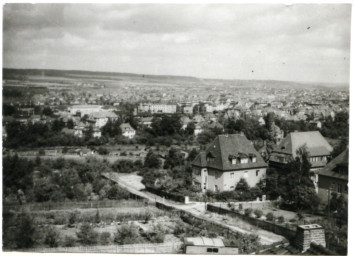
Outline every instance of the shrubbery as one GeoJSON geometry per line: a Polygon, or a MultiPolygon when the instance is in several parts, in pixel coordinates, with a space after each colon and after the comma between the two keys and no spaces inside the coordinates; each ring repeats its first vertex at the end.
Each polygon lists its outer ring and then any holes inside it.
{"type": "Polygon", "coordinates": [[[261,218],[259,217],[263,216],[263,211],[259,209],[258,209],[254,211],[255,216],[258,218],[261,218]]]}
{"type": "Polygon", "coordinates": [[[279,216],[277,219],[278,222],[280,223],[284,223],[284,217],[283,216],[279,216]]]}
{"type": "Polygon", "coordinates": [[[253,211],[253,209],[252,208],[249,208],[245,209],[245,214],[246,216],[250,216],[253,211]]]}
{"type": "Polygon", "coordinates": [[[268,221],[273,221],[275,217],[273,213],[272,212],[268,212],[270,213],[267,213],[266,218],[268,221]]]}
{"type": "Polygon", "coordinates": [[[85,245],[93,245],[97,244],[99,235],[99,233],[97,233],[89,223],[83,223],[80,228],[80,231],[76,233],[79,242],[85,245]]]}

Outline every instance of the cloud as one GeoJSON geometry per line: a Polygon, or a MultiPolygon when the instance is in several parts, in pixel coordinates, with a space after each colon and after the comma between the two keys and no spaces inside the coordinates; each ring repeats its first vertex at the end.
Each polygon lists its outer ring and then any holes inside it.
{"type": "Polygon", "coordinates": [[[278,4],[252,4],[248,5],[226,4],[72,4],[5,4],[4,9],[3,57],[5,67],[83,69],[109,71],[183,75],[220,78],[267,79],[345,82],[349,81],[350,33],[351,4],[303,4],[287,6],[278,4]]]}

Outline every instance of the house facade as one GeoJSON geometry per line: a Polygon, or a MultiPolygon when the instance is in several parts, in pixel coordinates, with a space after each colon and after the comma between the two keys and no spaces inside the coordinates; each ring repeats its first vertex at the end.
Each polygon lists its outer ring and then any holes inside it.
{"type": "Polygon", "coordinates": [[[120,125],[120,130],[121,128],[122,134],[123,136],[128,138],[130,139],[134,138],[134,137],[136,133],[136,132],[131,126],[129,123],[124,123],[120,125]]]}
{"type": "Polygon", "coordinates": [[[177,105],[160,104],[142,103],[138,106],[138,113],[148,112],[153,113],[170,113],[168,114],[176,113],[177,111],[177,105]]]}
{"type": "Polygon", "coordinates": [[[266,171],[267,165],[248,139],[242,134],[232,134],[230,135],[220,135],[209,145],[205,151],[199,153],[192,163],[194,182],[195,185],[199,185],[204,193],[208,190],[216,192],[235,190],[237,184],[243,177],[251,187],[254,187],[257,183],[266,178],[266,171]]]}
{"type": "Polygon", "coordinates": [[[293,132],[287,135],[273,150],[270,155],[269,162],[269,166],[275,168],[281,168],[291,161],[295,159],[297,155],[296,151],[301,147],[305,146],[308,153],[308,159],[311,164],[310,172],[311,170],[313,174],[312,178],[317,192],[318,184],[318,174],[321,169],[326,166],[327,163],[333,149],[333,148],[321,134],[319,131],[308,131],[306,132],[293,132]]]}
{"type": "Polygon", "coordinates": [[[349,150],[347,149],[327,164],[324,168],[319,171],[318,176],[318,195],[323,203],[328,203],[328,194],[334,192],[343,195],[346,199],[348,196],[348,168],[349,150]]]}

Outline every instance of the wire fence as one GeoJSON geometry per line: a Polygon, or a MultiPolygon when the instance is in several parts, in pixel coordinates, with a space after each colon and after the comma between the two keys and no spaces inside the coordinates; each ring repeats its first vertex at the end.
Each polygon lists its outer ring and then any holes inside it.
{"type": "Polygon", "coordinates": [[[67,253],[176,253],[180,252],[182,245],[181,241],[180,243],[175,242],[173,243],[151,244],[136,244],[118,245],[96,246],[89,246],[67,247],[43,248],[34,248],[23,250],[29,252],[52,253],[60,253],[58,252],[67,253]]]}
{"type": "MultiPolygon", "coordinates": [[[[79,209],[102,208],[118,208],[137,207],[141,207],[146,206],[146,203],[149,203],[141,200],[101,200],[99,201],[90,201],[84,202],[86,201],[78,202],[73,201],[59,202],[53,202],[33,203],[29,203],[21,205],[17,203],[4,203],[3,205],[4,209],[9,210],[20,211],[24,210],[31,211],[40,211],[57,210],[72,209],[76,209],[81,208],[79,209]]],[[[149,204],[153,204],[152,202],[149,204]]]]}

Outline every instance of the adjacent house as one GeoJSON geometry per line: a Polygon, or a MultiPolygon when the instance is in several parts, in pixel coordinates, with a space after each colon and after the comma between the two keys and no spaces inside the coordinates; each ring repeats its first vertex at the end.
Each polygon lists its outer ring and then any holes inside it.
{"type": "Polygon", "coordinates": [[[318,176],[318,194],[322,202],[327,203],[328,199],[328,193],[335,192],[345,196],[347,199],[348,193],[348,168],[349,150],[347,149],[327,164],[324,168],[319,171],[318,176]]]}
{"type": "Polygon", "coordinates": [[[98,112],[102,111],[102,107],[104,106],[96,105],[73,105],[68,109],[70,113],[74,115],[80,112],[81,116],[88,115],[92,113],[98,112]]]}
{"type": "Polygon", "coordinates": [[[206,150],[199,153],[197,157],[193,160],[192,164],[194,180],[194,184],[199,185],[204,193],[209,190],[217,192],[234,190],[241,177],[245,179],[252,188],[260,181],[266,177],[266,171],[267,165],[251,143],[244,134],[231,134],[229,135],[218,135],[216,139],[210,144],[208,146],[206,150]]]}
{"type": "Polygon", "coordinates": [[[281,168],[285,165],[297,157],[297,151],[300,147],[305,146],[308,153],[308,159],[311,164],[311,168],[310,170],[314,173],[313,178],[314,184],[317,191],[318,175],[318,171],[326,165],[329,158],[333,149],[331,145],[327,141],[321,134],[319,131],[309,131],[305,132],[293,132],[288,134],[273,150],[270,156],[269,161],[269,166],[276,168],[281,168]]]}
{"type": "Polygon", "coordinates": [[[141,117],[140,124],[149,128],[151,128],[153,117],[143,117],[142,119],[141,117]]]}
{"type": "Polygon", "coordinates": [[[120,130],[121,128],[122,134],[123,136],[128,138],[130,139],[134,138],[134,137],[136,133],[136,132],[131,126],[129,123],[124,123],[120,125],[120,130]]]}
{"type": "Polygon", "coordinates": [[[118,116],[114,113],[110,111],[104,110],[103,110],[99,112],[95,112],[89,115],[89,121],[95,124],[95,127],[100,128],[101,128],[107,124],[108,120],[115,121],[118,119],[118,116]]]}

